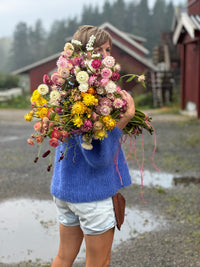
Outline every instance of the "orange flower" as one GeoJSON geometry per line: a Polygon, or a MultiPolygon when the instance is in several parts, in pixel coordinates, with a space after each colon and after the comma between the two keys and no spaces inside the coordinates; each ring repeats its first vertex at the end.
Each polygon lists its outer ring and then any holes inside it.
{"type": "Polygon", "coordinates": [[[92,87],[89,87],[88,91],[87,89],[87,93],[92,94],[92,95],[96,94],[96,90],[92,87]]]}

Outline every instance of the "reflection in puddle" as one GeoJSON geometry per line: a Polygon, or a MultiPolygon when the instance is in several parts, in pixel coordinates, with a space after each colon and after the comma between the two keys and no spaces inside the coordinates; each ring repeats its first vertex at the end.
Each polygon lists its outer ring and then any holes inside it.
{"type": "Polygon", "coordinates": [[[23,139],[18,136],[7,136],[5,137],[0,137],[0,142],[5,142],[14,141],[19,139],[23,139]]]}
{"type": "MultiPolygon", "coordinates": [[[[173,186],[173,180],[175,176],[176,175],[168,173],[162,172],[151,172],[147,170],[144,170],[143,173],[143,185],[146,186],[157,186],[165,188],[169,188],[173,186]]],[[[136,170],[130,170],[130,174],[132,178],[132,183],[141,185],[141,175],[140,171],[136,170]]]]}
{"type": "MultiPolygon", "coordinates": [[[[21,261],[26,261],[30,260],[35,261],[50,262],[55,256],[57,252],[59,241],[58,225],[56,218],[56,209],[53,201],[44,201],[24,199],[19,199],[0,203],[0,262],[9,263],[13,262],[17,263],[21,261]]],[[[113,247],[128,239],[144,232],[151,231],[164,224],[160,217],[158,219],[151,213],[135,209],[126,208],[126,216],[124,224],[121,231],[116,230],[113,247]]],[[[83,260],[85,253],[85,249],[83,244],[77,260],[83,260]]]]}

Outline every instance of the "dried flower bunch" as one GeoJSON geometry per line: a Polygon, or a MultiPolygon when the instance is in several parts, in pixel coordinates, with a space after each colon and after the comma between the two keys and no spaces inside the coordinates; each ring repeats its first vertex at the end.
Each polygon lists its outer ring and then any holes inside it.
{"type": "MultiPolygon", "coordinates": [[[[103,57],[103,55],[95,53],[93,47],[95,36],[91,36],[86,48],[87,52],[82,51],[81,47],[82,45],[80,41],[74,40],[70,43],[66,43],[63,51],[57,62],[58,69],[49,77],[46,73],[43,78],[43,81],[33,93],[30,101],[32,110],[25,115],[25,120],[30,121],[34,118],[37,120],[34,125],[35,132],[27,142],[31,145],[37,143],[42,144],[45,138],[49,137],[49,145],[56,148],[60,142],[67,142],[67,139],[75,135],[81,135],[84,141],[81,145],[86,149],[92,149],[92,139],[97,139],[101,140],[107,137],[107,131],[112,131],[118,121],[126,111],[127,107],[127,103],[119,93],[121,89],[119,85],[120,78],[120,66],[112,56],[103,57]],[[79,46],[79,52],[75,51],[74,46],[79,46]]],[[[138,135],[145,129],[152,134],[153,128],[150,123],[151,119],[142,112],[137,109],[135,115],[126,126],[123,130],[125,134],[138,135]]],[[[131,74],[128,80],[129,81],[135,78],[144,84],[145,77],[131,74]]],[[[42,155],[45,157],[50,153],[50,149],[42,155]]],[[[39,154],[35,160],[37,161],[39,154]]]]}

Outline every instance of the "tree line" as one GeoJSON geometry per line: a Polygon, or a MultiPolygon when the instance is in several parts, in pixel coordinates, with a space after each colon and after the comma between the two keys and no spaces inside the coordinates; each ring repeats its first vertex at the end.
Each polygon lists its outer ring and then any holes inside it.
{"type": "Polygon", "coordinates": [[[42,20],[37,20],[34,26],[28,26],[26,22],[19,22],[16,26],[14,32],[10,52],[6,55],[6,59],[0,42],[0,57],[4,58],[3,65],[0,60],[0,72],[10,71],[15,70],[58,52],[62,51],[65,42],[67,37],[72,36],[80,25],[87,24],[98,26],[105,22],[109,22],[122,31],[134,34],[146,38],[145,46],[151,52],[154,46],[160,43],[160,35],[161,31],[170,31],[174,12],[174,6],[172,2],[166,2],[166,0],[156,0],[152,9],[149,8],[148,4],[148,0],[132,1],[127,3],[125,0],[116,0],[111,4],[109,0],[105,0],[101,10],[98,6],[88,5],[84,5],[80,18],[74,17],[54,21],[49,31],[45,31],[43,25],[42,20]]]}

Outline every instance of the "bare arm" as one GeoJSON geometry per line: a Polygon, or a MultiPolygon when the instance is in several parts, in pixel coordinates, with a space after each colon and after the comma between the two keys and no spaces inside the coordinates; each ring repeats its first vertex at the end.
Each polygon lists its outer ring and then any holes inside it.
{"type": "Polygon", "coordinates": [[[119,92],[121,94],[122,98],[126,100],[127,102],[127,111],[124,113],[122,119],[121,117],[119,121],[118,121],[116,126],[120,129],[122,130],[134,116],[135,114],[135,106],[134,101],[131,95],[124,90],[123,90],[119,92]]]}

